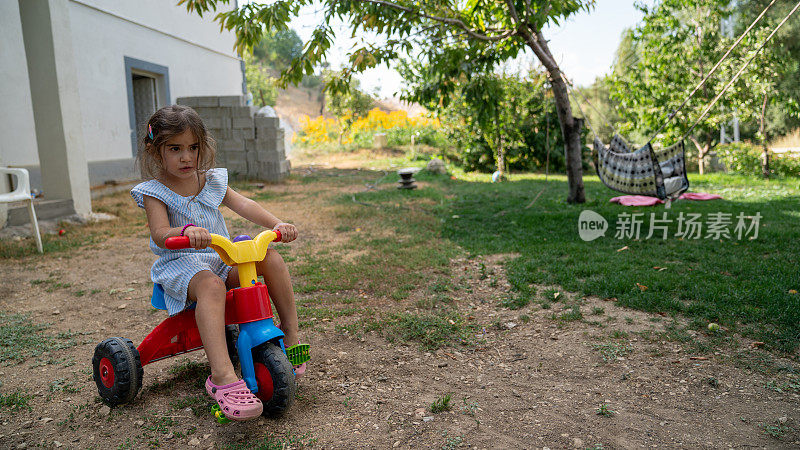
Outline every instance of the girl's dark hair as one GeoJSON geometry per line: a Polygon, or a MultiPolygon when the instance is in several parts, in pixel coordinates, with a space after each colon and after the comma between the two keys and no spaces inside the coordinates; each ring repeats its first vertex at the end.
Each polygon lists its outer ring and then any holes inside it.
{"type": "Polygon", "coordinates": [[[161,148],[173,137],[182,133],[187,130],[191,130],[199,141],[198,161],[197,166],[198,171],[205,171],[214,167],[216,150],[216,143],[207,130],[201,118],[196,111],[189,107],[178,105],[173,105],[160,108],[154,113],[145,125],[144,136],[141,142],[137,158],[142,178],[147,180],[161,177],[163,173],[163,163],[161,155],[161,148]],[[152,129],[152,139],[148,131],[152,129]]]}

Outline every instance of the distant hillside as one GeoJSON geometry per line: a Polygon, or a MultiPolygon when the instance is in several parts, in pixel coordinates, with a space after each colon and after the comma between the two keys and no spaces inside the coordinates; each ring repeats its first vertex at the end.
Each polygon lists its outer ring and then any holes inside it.
{"type": "Polygon", "coordinates": [[[296,87],[290,85],[284,90],[279,91],[275,107],[278,116],[291,125],[294,131],[299,129],[299,120],[301,116],[306,115],[313,118],[319,116],[322,108],[322,91],[318,88],[312,88],[296,87]]]}

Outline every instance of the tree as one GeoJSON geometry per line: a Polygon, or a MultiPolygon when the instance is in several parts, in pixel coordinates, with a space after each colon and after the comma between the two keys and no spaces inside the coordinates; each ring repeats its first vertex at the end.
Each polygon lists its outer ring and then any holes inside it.
{"type": "MultiPolygon", "coordinates": [[[[526,76],[468,70],[445,76],[434,66],[440,58],[462,59],[459,43],[455,43],[450,46],[440,46],[421,59],[405,59],[398,69],[408,85],[405,97],[424,106],[442,120],[449,139],[459,151],[458,158],[469,170],[484,170],[504,172],[509,169],[532,170],[544,167],[548,156],[548,148],[563,144],[551,95],[546,95],[550,88],[544,71],[532,71],[526,76]],[[455,86],[448,98],[442,97],[442,92],[450,92],[444,85],[455,86]],[[456,52],[455,56],[445,54],[456,52]]],[[[554,167],[563,167],[563,158],[553,155],[554,167]]]]}
{"type": "MultiPolygon", "coordinates": [[[[769,137],[783,135],[800,126],[800,106],[797,101],[800,96],[800,20],[790,20],[784,24],[771,41],[770,48],[771,52],[780,52],[780,58],[782,62],[781,75],[775,84],[775,92],[769,97],[775,96],[781,101],[771,101],[767,104],[764,120],[764,137],[769,137]]],[[[736,34],[743,32],[750,23],[761,13],[771,0],[738,0],[736,11],[736,34]]],[[[777,2],[770,10],[766,17],[770,25],[774,25],[789,13],[793,6],[792,2],[777,2]]],[[[755,129],[762,124],[758,123],[743,132],[755,135],[755,129]]]]}
{"type": "MultiPolygon", "coordinates": [[[[573,117],[567,89],[560,67],[550,51],[542,30],[548,24],[555,24],[582,10],[589,10],[596,0],[474,0],[458,1],[450,0],[423,2],[416,0],[322,0],[325,20],[316,29],[300,57],[293,60],[289,68],[282,73],[281,81],[298,83],[304,74],[311,74],[317,64],[324,60],[333,38],[332,20],[342,20],[355,36],[365,33],[376,33],[385,37],[383,45],[367,43],[349,52],[350,67],[342,71],[342,79],[329,82],[326,89],[347,89],[352,73],[398,59],[401,52],[407,54],[416,46],[428,50],[448,39],[467,42],[468,58],[482,58],[482,63],[494,65],[514,57],[522,51],[531,50],[547,70],[565,143],[569,190],[567,202],[585,203],[581,154],[581,122],[573,117]]],[[[238,49],[255,45],[266,31],[286,29],[290,19],[298,14],[301,6],[311,4],[313,0],[284,0],[265,5],[249,3],[227,12],[218,13],[216,17],[222,27],[236,32],[238,49]]],[[[229,3],[229,0],[180,0],[191,11],[202,14],[216,9],[217,3],[229,3]]],[[[462,61],[452,61],[449,70],[457,70],[462,61]]]]}
{"type": "Polygon", "coordinates": [[[259,107],[268,106],[274,106],[277,99],[277,90],[275,78],[271,77],[267,69],[260,62],[256,61],[253,55],[245,53],[244,57],[245,65],[245,75],[247,82],[248,89],[253,95],[253,104],[259,107]]]}
{"type": "MultiPolygon", "coordinates": [[[[729,0],[661,0],[651,7],[641,4],[637,5],[645,15],[642,23],[629,33],[631,48],[625,51],[633,62],[618,66],[611,78],[611,96],[619,102],[619,111],[624,121],[621,127],[624,132],[635,129],[649,136],[659,130],[670,111],[677,109],[687,96],[712,70],[734,41],[721,33],[721,22],[732,14],[729,0]]],[[[689,134],[690,129],[705,108],[734,76],[770,33],[766,26],[756,26],[749,33],[696,94],[654,140],[667,145],[686,135],[696,147],[700,173],[704,173],[704,159],[718,143],[720,125],[732,119],[734,114],[742,121],[755,121],[759,117],[764,94],[773,90],[780,70],[779,56],[767,47],[761,52],[726,93],[689,134]]]]}
{"type": "MultiPolygon", "coordinates": [[[[351,80],[347,90],[343,91],[335,92],[325,97],[325,109],[332,114],[336,116],[340,124],[339,142],[342,143],[342,139],[345,134],[349,133],[350,127],[359,119],[367,116],[367,115],[374,105],[375,101],[373,97],[361,91],[360,84],[357,80],[351,80]]],[[[331,71],[327,71],[323,76],[324,79],[336,78],[337,74],[331,71]]]]}
{"type": "Polygon", "coordinates": [[[286,69],[293,59],[297,58],[302,54],[303,44],[301,40],[294,30],[288,29],[265,34],[257,44],[253,48],[253,56],[263,64],[280,72],[286,69]]]}
{"type": "MultiPolygon", "coordinates": [[[[745,128],[745,132],[758,138],[761,142],[763,150],[762,155],[762,172],[764,176],[770,175],[769,154],[767,143],[770,138],[786,133],[800,125],[800,106],[797,99],[800,88],[800,24],[796,21],[786,22],[773,39],[773,51],[780,52],[781,67],[782,75],[772,86],[763,93],[763,102],[757,131],[752,131],[756,127],[750,126],[745,128]]],[[[736,27],[740,33],[764,10],[769,1],[761,0],[743,0],[738,3],[737,11],[738,19],[736,27]]],[[[790,4],[776,4],[770,11],[769,22],[775,22],[788,14],[793,5],[790,4]]]]}

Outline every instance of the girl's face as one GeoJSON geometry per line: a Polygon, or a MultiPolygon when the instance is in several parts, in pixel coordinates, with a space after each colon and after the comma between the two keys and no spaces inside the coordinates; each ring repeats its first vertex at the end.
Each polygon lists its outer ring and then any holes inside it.
{"type": "Polygon", "coordinates": [[[183,132],[170,138],[162,148],[161,153],[165,175],[169,178],[182,179],[196,176],[197,167],[200,144],[196,136],[191,130],[188,129],[183,132]]]}

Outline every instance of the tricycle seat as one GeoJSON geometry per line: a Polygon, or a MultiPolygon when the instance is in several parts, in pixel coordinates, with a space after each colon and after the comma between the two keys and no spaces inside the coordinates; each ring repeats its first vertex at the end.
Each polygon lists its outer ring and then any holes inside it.
{"type": "Polygon", "coordinates": [[[154,308],[162,310],[167,310],[166,303],[165,305],[164,290],[160,284],[154,283],[153,293],[151,299],[151,304],[154,308]]]}

